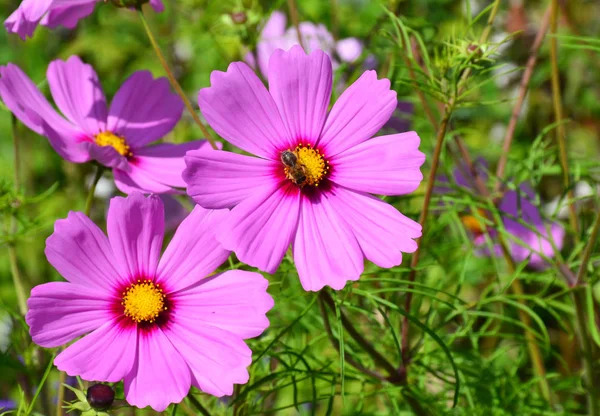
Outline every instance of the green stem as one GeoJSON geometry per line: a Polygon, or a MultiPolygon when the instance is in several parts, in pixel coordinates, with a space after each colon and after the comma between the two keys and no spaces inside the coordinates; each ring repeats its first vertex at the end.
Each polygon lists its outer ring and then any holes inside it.
{"type": "Polygon", "coordinates": [[[298,40],[299,45],[306,51],[303,44],[302,35],[300,30],[300,26],[297,6],[295,0],[288,0],[288,6],[292,23],[295,28],[297,34],[298,40]]]}
{"type": "Polygon", "coordinates": [[[555,120],[557,124],[557,140],[559,147],[560,160],[562,169],[564,186],[567,191],[570,224],[574,231],[576,240],[579,241],[577,214],[573,201],[574,196],[570,184],[567,149],[565,136],[566,138],[565,126],[562,122],[563,118],[563,114],[558,63],[558,40],[556,36],[558,23],[558,0],[551,0],[551,36],[550,40],[551,44],[550,56],[551,58],[551,69],[552,97],[555,116],[555,120]]]}
{"type": "Polygon", "coordinates": [[[193,406],[198,411],[204,416],[211,416],[210,412],[204,407],[196,397],[192,394],[188,394],[187,398],[193,406]]]}
{"type": "Polygon", "coordinates": [[[587,398],[589,415],[594,416],[600,415],[600,409],[598,401],[598,390],[595,384],[595,371],[594,367],[593,346],[586,324],[588,319],[593,318],[586,315],[586,297],[584,287],[577,287],[572,292],[573,300],[576,312],[576,316],[575,325],[581,351],[583,355],[582,360],[584,369],[583,374],[585,382],[585,387],[587,391],[587,398]]]}
{"type": "Polygon", "coordinates": [[[86,216],[90,217],[91,210],[93,203],[94,196],[97,184],[102,176],[104,171],[104,167],[99,165],[98,164],[95,176],[91,185],[89,191],[87,198],[84,212],[86,216]]]}
{"type": "Polygon", "coordinates": [[[587,271],[587,267],[595,244],[600,230],[600,210],[596,217],[596,218],[591,234],[589,238],[583,254],[582,259],[579,270],[577,276],[576,284],[583,282],[585,275],[587,271]]]}
{"type": "MultiPolygon", "coordinates": [[[[27,297],[19,268],[14,238],[18,228],[18,224],[14,215],[12,215],[10,228],[11,238],[10,242],[8,244],[8,251],[12,277],[16,293],[20,313],[24,316],[27,312],[27,306],[26,301],[27,297]]],[[[19,194],[21,185],[20,180],[20,149],[17,128],[17,118],[12,114],[12,129],[14,153],[14,183],[15,195],[19,194]]]]}
{"type": "Polygon", "coordinates": [[[184,103],[185,106],[195,122],[199,127],[205,137],[209,142],[213,149],[218,150],[216,144],[205,126],[200,119],[180,85],[176,79],[167,62],[145,17],[141,9],[139,9],[138,14],[141,20],[147,35],[156,54],[171,84],[184,103]]]}

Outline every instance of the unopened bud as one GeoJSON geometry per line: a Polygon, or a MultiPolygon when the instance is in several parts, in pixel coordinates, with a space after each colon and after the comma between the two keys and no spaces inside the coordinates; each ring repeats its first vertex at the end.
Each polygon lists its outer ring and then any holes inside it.
{"type": "Polygon", "coordinates": [[[114,400],[115,394],[114,390],[109,386],[105,384],[95,384],[88,388],[86,397],[88,402],[92,408],[97,409],[104,410],[109,408],[112,404],[114,400]]]}
{"type": "Polygon", "coordinates": [[[247,14],[244,12],[235,12],[230,14],[231,20],[236,24],[241,24],[239,25],[246,23],[247,19],[247,14]]]}

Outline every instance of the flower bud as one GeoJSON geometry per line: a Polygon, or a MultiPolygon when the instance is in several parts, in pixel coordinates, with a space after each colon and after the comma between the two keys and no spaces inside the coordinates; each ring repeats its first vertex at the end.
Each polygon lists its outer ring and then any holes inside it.
{"type": "Polygon", "coordinates": [[[88,388],[86,397],[88,402],[92,408],[104,410],[109,408],[112,404],[114,400],[115,394],[114,390],[109,386],[105,384],[94,384],[88,388]]]}
{"type": "Polygon", "coordinates": [[[242,11],[240,12],[235,12],[230,14],[231,19],[233,23],[238,24],[243,24],[247,22],[248,17],[246,13],[242,11]]]}

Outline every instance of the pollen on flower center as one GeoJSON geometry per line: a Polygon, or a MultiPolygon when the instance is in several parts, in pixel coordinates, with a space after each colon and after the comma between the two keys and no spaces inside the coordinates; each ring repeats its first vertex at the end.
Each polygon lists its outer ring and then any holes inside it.
{"type": "Polygon", "coordinates": [[[161,312],[167,310],[165,303],[165,296],[159,284],[156,284],[149,280],[138,280],[137,283],[132,284],[123,292],[123,296],[121,304],[124,306],[124,314],[134,321],[139,323],[143,321],[153,323],[157,318],[161,312]]]}
{"type": "MultiPolygon", "coordinates": [[[[473,233],[477,235],[483,234],[484,230],[484,226],[481,220],[473,215],[465,215],[461,217],[461,220],[466,229],[473,233]]],[[[478,214],[483,217],[487,216],[485,212],[481,209],[478,209],[478,214]]]]}
{"type": "Polygon", "coordinates": [[[126,142],[124,137],[116,135],[114,133],[107,131],[95,135],[95,143],[99,146],[111,146],[120,154],[127,157],[132,155],[129,145],[126,142]]]}
{"type": "Polygon", "coordinates": [[[292,153],[295,157],[295,163],[284,163],[284,170],[286,177],[295,183],[300,186],[308,185],[317,186],[329,171],[329,163],[321,152],[309,145],[304,145],[300,144],[292,151],[288,149],[287,153],[292,153]]]}

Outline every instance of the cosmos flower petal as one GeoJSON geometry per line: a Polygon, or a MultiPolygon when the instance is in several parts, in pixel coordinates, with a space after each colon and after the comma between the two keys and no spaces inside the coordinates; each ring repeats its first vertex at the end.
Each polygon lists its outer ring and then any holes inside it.
{"type": "Polygon", "coordinates": [[[41,20],[41,25],[53,28],[60,26],[72,29],[77,25],[78,21],[86,17],[92,13],[98,0],[80,0],[74,5],[72,1],[67,4],[64,0],[59,2],[55,0],[53,6],[45,16],[41,20]]]}
{"type": "Polygon", "coordinates": [[[90,136],[105,130],[107,117],[107,109],[105,96],[96,73],[90,65],[83,63],[79,57],[73,55],[66,61],[56,60],[51,62],[47,71],[48,84],[55,103],[66,117],[90,136]]]}
{"type": "Polygon", "coordinates": [[[304,195],[302,203],[300,218],[293,246],[293,254],[300,280],[304,289],[311,291],[317,291],[328,285],[337,290],[341,290],[349,280],[358,280],[364,268],[363,255],[359,245],[351,230],[341,218],[344,214],[331,201],[337,197],[335,188],[326,192],[319,193],[313,201],[304,195]]]}
{"type": "Polygon", "coordinates": [[[273,306],[273,300],[266,290],[269,282],[258,273],[239,270],[231,270],[201,280],[195,285],[175,294],[172,298],[177,305],[177,317],[184,317],[195,322],[213,326],[237,335],[243,339],[259,336],[269,325],[269,321],[265,315],[273,306]]]}
{"type": "Polygon", "coordinates": [[[54,363],[58,369],[65,372],[71,376],[79,376],[83,379],[110,382],[118,382],[130,373],[136,362],[137,329],[133,326],[127,326],[118,321],[113,319],[68,347],[54,359],[54,363]]]}
{"type": "Polygon", "coordinates": [[[425,155],[418,150],[420,140],[418,135],[414,132],[375,137],[345,151],[331,159],[331,163],[335,166],[330,179],[336,183],[355,190],[377,194],[388,195],[401,195],[410,193],[417,189],[423,178],[420,168],[425,160],[425,155]]]}
{"type": "Polygon", "coordinates": [[[127,402],[141,408],[151,406],[156,412],[161,412],[172,403],[178,403],[188,394],[191,384],[191,374],[188,366],[180,353],[160,328],[150,331],[139,330],[136,365],[124,380],[124,391],[127,402]]]}
{"type": "Polygon", "coordinates": [[[281,164],[273,161],[227,152],[212,152],[190,151],[185,158],[186,168],[183,173],[183,178],[187,185],[187,193],[193,198],[195,202],[206,208],[220,209],[225,208],[232,208],[242,201],[267,187],[272,188],[280,179],[275,178],[273,173],[278,168],[282,170],[281,164]]]}
{"type": "Polygon", "coordinates": [[[111,308],[113,304],[112,299],[104,292],[91,285],[72,284],[65,282],[51,282],[34,287],[28,300],[28,311],[26,317],[26,321],[30,328],[30,333],[35,343],[47,348],[54,348],[65,344],[80,336],[95,330],[112,318],[111,308]]]}
{"type": "Polygon", "coordinates": [[[31,37],[39,22],[52,5],[53,0],[23,0],[19,7],[5,22],[5,26],[8,32],[18,34],[24,41],[27,37],[31,37]]]}
{"type": "Polygon", "coordinates": [[[177,95],[171,92],[170,85],[166,78],[154,79],[150,71],[138,71],[131,75],[122,85],[113,98],[108,115],[108,130],[123,137],[135,153],[138,148],[161,138],[171,131],[180,119],[184,108],[182,101],[177,95]]]}
{"type": "Polygon", "coordinates": [[[174,189],[169,186],[159,182],[147,175],[147,172],[143,171],[135,166],[129,165],[127,170],[117,169],[112,170],[116,186],[122,193],[129,194],[139,192],[146,194],[149,193],[161,194],[168,193],[174,193],[174,189]]]}
{"type": "Polygon", "coordinates": [[[128,159],[115,150],[112,146],[98,146],[95,142],[85,142],[81,143],[81,147],[86,150],[92,159],[107,167],[115,169],[120,169],[128,171],[130,166],[128,159]]]}
{"type": "Polygon", "coordinates": [[[165,331],[169,339],[185,359],[191,370],[193,384],[204,392],[220,397],[233,394],[233,387],[234,383],[240,384],[248,382],[249,376],[246,368],[252,363],[252,352],[240,337],[232,333],[211,325],[207,325],[192,318],[178,316],[176,325],[169,326],[165,331]]]}
{"type": "Polygon", "coordinates": [[[106,235],[87,216],[80,212],[70,212],[67,218],[56,221],[54,227],[54,232],[46,241],[45,253],[48,260],[57,271],[66,279],[71,282],[100,290],[104,293],[109,293],[124,284],[123,271],[115,263],[116,256],[110,246],[106,235]]]}
{"type": "Polygon", "coordinates": [[[391,205],[372,196],[338,187],[336,187],[335,197],[330,198],[333,208],[345,221],[356,238],[365,257],[380,267],[389,268],[401,264],[402,258],[401,252],[412,253],[418,248],[415,239],[421,237],[421,226],[416,222],[406,217],[391,205]]]}
{"type": "Polygon", "coordinates": [[[299,214],[300,194],[295,187],[285,184],[276,188],[268,188],[245,200],[232,209],[229,215],[224,221],[217,237],[225,248],[235,252],[239,260],[268,273],[274,273],[277,269],[294,236],[299,214]]]}
{"type": "Polygon", "coordinates": [[[260,35],[264,38],[273,38],[278,37],[284,34],[286,29],[287,19],[285,13],[278,11],[274,11],[269,18],[263,27],[260,35]]]}
{"type": "Polygon", "coordinates": [[[319,144],[324,150],[328,157],[334,156],[369,139],[384,126],[397,106],[396,92],[390,89],[390,81],[386,79],[377,80],[376,71],[367,71],[344,92],[335,103],[327,118],[319,144]]]}
{"type": "Polygon", "coordinates": [[[211,87],[200,90],[199,97],[199,106],[204,116],[213,129],[222,137],[236,146],[252,154],[266,158],[276,159],[280,156],[278,150],[289,148],[292,144],[273,99],[257,76],[245,63],[235,62],[229,65],[227,72],[213,71],[211,75],[211,87]]]}
{"type": "Polygon", "coordinates": [[[65,159],[76,163],[87,162],[90,158],[89,153],[80,147],[80,138],[84,135],[79,128],[73,125],[58,114],[31,80],[23,72],[18,66],[10,63],[6,66],[0,67],[0,96],[4,103],[22,123],[38,134],[47,136],[54,149],[65,159]],[[52,134],[46,133],[48,129],[52,134]]]}
{"type": "Polygon", "coordinates": [[[286,53],[280,49],[276,50],[271,56],[269,66],[269,90],[279,110],[290,137],[312,145],[317,142],[324,125],[331,95],[332,83],[332,68],[330,59],[323,51],[317,50],[308,56],[298,44],[286,53]]]}
{"type": "Polygon", "coordinates": [[[111,199],[107,217],[107,228],[109,241],[114,253],[115,259],[127,273],[127,277],[144,279],[155,275],[162,246],[164,231],[164,210],[162,202],[156,194],[145,198],[141,193],[134,192],[126,198],[116,197],[111,199]]]}
{"type": "Polygon", "coordinates": [[[171,292],[176,292],[196,283],[218,268],[228,257],[230,252],[222,247],[215,237],[216,229],[228,214],[229,210],[209,210],[196,205],[191,213],[181,223],[159,262],[156,281],[167,288],[171,292]]]}
{"type": "Polygon", "coordinates": [[[134,165],[138,170],[144,173],[150,179],[168,186],[174,187],[185,188],[186,184],[182,177],[185,166],[184,157],[187,151],[196,150],[199,152],[210,152],[213,150],[209,142],[205,140],[199,140],[180,144],[164,143],[139,149],[135,152],[135,156],[130,160],[130,164],[134,165]]]}

